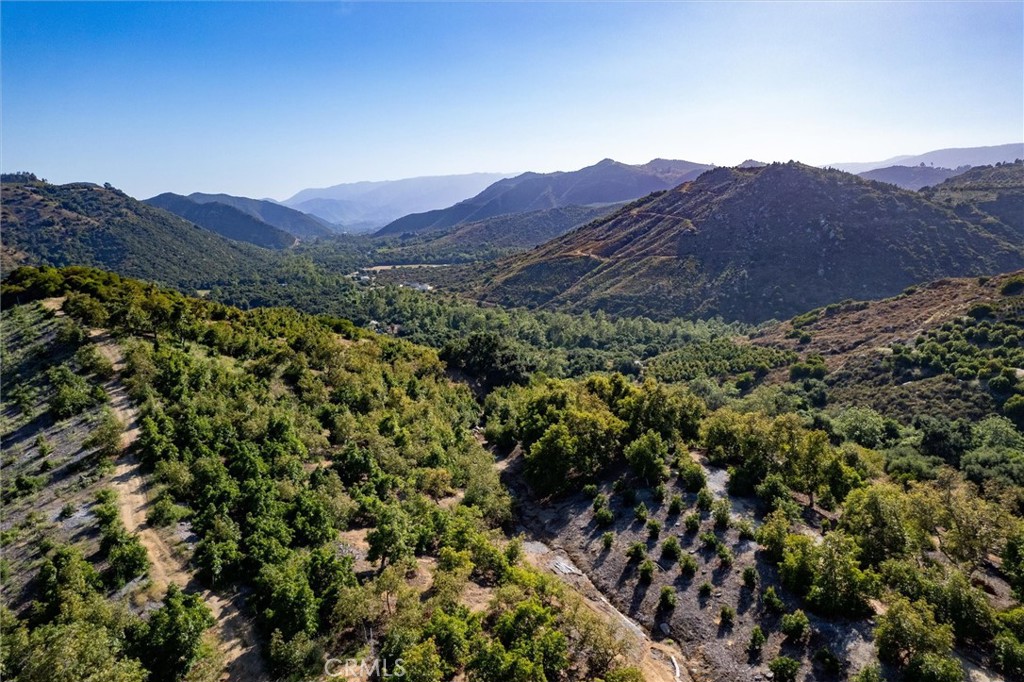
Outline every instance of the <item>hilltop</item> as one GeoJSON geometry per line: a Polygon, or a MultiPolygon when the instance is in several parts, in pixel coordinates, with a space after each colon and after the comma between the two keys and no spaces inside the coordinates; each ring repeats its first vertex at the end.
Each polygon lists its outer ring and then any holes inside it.
{"type": "Polygon", "coordinates": [[[752,322],[786,318],[808,309],[849,298],[867,299],[893,295],[911,284],[943,277],[1003,272],[1024,266],[1024,246],[1009,227],[993,216],[984,224],[967,220],[918,194],[834,170],[824,170],[792,162],[757,168],[717,168],[670,191],[657,193],[635,202],[608,217],[556,239],[528,253],[501,261],[475,290],[484,299],[502,304],[553,307],[571,310],[600,309],[623,315],[722,317],[752,322]]]}
{"type": "Polygon", "coordinates": [[[208,194],[196,192],[186,197],[194,202],[201,204],[214,202],[227,205],[244,212],[261,221],[303,240],[329,236],[336,233],[337,228],[326,221],[316,217],[274,202],[222,194],[208,194]]]}
{"type": "Polygon", "coordinates": [[[217,202],[198,203],[185,196],[169,193],[165,193],[143,201],[144,203],[157,207],[186,219],[199,226],[233,240],[242,241],[270,249],[281,249],[293,246],[296,242],[295,236],[268,224],[232,206],[217,202]]]}
{"type": "Polygon", "coordinates": [[[632,200],[658,190],[663,190],[695,177],[711,166],[691,162],[657,159],[642,165],[633,166],[606,159],[596,164],[576,171],[548,173],[528,173],[496,182],[477,195],[444,209],[409,215],[394,221],[377,232],[379,236],[397,235],[447,229],[454,226],[506,214],[528,212],[575,205],[608,204],[632,200]]]}
{"type": "Polygon", "coordinates": [[[271,263],[271,254],[254,246],[229,240],[168,212],[141,202],[108,185],[103,186],[87,183],[56,185],[37,180],[34,176],[5,176],[2,190],[3,258],[5,272],[18,264],[85,265],[104,267],[123,274],[188,288],[194,288],[243,278],[271,263]]]}
{"type": "Polygon", "coordinates": [[[923,194],[935,203],[951,208],[964,218],[993,229],[999,229],[1000,225],[993,223],[992,218],[1011,229],[1007,234],[1008,238],[1024,239],[1024,160],[1015,162],[973,168],[934,187],[924,189],[923,194]]]}

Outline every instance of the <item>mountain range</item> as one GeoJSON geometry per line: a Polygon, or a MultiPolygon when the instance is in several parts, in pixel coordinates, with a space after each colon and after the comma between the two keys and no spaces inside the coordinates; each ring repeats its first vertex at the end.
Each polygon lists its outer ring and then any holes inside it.
{"type": "Polygon", "coordinates": [[[903,155],[876,162],[862,162],[832,163],[830,167],[852,173],[860,173],[896,165],[907,166],[931,165],[948,168],[958,168],[964,166],[976,166],[989,165],[1024,158],[1024,143],[1013,143],[1001,145],[963,148],[951,148],[936,150],[917,155],[903,155]]]}
{"type": "Polygon", "coordinates": [[[390,181],[346,183],[323,188],[304,189],[280,203],[315,216],[335,225],[341,225],[346,232],[365,232],[374,230],[404,215],[443,207],[470,197],[511,174],[491,173],[473,173],[460,175],[419,177],[390,181]]]}
{"type": "Polygon", "coordinates": [[[447,229],[459,225],[507,214],[529,212],[576,205],[608,204],[632,200],[655,191],[667,189],[697,176],[712,166],[686,161],[656,159],[644,165],[627,165],[608,158],[596,164],[576,171],[547,173],[526,173],[496,182],[475,196],[443,209],[408,215],[388,224],[375,234],[382,236],[397,235],[447,229]]]}
{"type": "Polygon", "coordinates": [[[966,171],[969,167],[962,167],[955,169],[921,165],[915,166],[906,166],[896,165],[864,172],[857,174],[863,178],[893,184],[904,189],[919,190],[925,187],[938,184],[949,178],[966,171]]]}
{"type": "MultiPolygon", "coordinates": [[[[752,322],[789,317],[799,312],[848,298],[866,299],[894,295],[912,283],[944,277],[1001,272],[1024,267],[1024,242],[1017,227],[986,211],[976,198],[962,195],[960,209],[887,184],[868,181],[850,174],[791,162],[758,168],[717,168],[671,190],[644,197],[609,216],[553,240],[529,252],[499,261],[476,286],[475,293],[487,300],[506,305],[555,307],[574,311],[600,309],[620,315],[722,317],[752,322]]],[[[1005,176],[1003,192],[1016,192],[1024,186],[1023,166],[1014,163],[989,170],[1005,176]]],[[[998,191],[984,196],[1001,207],[998,191]]],[[[980,170],[978,184],[986,184],[980,170]]]]}
{"type": "Polygon", "coordinates": [[[325,220],[271,201],[254,199],[224,194],[207,194],[196,192],[186,197],[194,202],[202,204],[215,203],[225,204],[248,214],[261,221],[286,232],[304,241],[316,238],[331,236],[339,231],[336,226],[325,220]]]}
{"type": "Polygon", "coordinates": [[[218,202],[198,203],[187,197],[171,193],[165,193],[145,200],[146,203],[179,216],[199,226],[233,240],[248,242],[261,247],[272,249],[283,249],[294,245],[297,241],[294,235],[266,223],[232,206],[218,202]]]}

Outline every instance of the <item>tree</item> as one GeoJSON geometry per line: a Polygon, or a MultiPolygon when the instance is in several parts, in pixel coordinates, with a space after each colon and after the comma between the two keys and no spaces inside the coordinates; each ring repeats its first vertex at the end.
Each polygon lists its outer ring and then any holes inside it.
{"type": "Polygon", "coordinates": [[[628,445],[625,450],[625,458],[636,474],[644,481],[649,484],[657,483],[666,477],[666,468],[665,464],[668,454],[668,446],[658,432],[649,429],[637,439],[628,445]]]}
{"type": "Polygon", "coordinates": [[[840,530],[826,533],[821,544],[815,551],[815,569],[811,588],[807,600],[819,611],[827,615],[859,615],[865,612],[867,608],[866,598],[872,591],[871,576],[860,570],[857,559],[858,549],[854,540],[840,530]]]}
{"type": "Polygon", "coordinates": [[[79,682],[86,680],[101,682],[147,682],[147,671],[137,659],[123,657],[121,641],[105,627],[85,620],[77,620],[72,622],[47,624],[35,629],[30,635],[29,648],[24,657],[25,665],[16,679],[22,682],[79,682]]]}
{"type": "Polygon", "coordinates": [[[149,622],[144,642],[145,660],[151,665],[151,680],[172,682],[181,678],[195,663],[200,657],[203,632],[215,623],[212,613],[198,594],[186,595],[173,582],[169,587],[161,608],[154,612],[149,622]]]}
{"type": "Polygon", "coordinates": [[[950,625],[936,623],[932,606],[924,601],[912,602],[904,597],[899,596],[894,599],[885,613],[878,616],[878,624],[875,630],[875,639],[880,658],[885,661],[899,665],[906,666],[925,654],[948,654],[953,644],[953,631],[950,625]]]}
{"type": "Polygon", "coordinates": [[[376,526],[366,535],[369,546],[367,557],[370,561],[380,560],[383,569],[389,561],[393,562],[411,554],[412,550],[409,543],[411,538],[410,523],[408,516],[404,510],[396,504],[392,503],[384,506],[378,517],[376,526]]]}

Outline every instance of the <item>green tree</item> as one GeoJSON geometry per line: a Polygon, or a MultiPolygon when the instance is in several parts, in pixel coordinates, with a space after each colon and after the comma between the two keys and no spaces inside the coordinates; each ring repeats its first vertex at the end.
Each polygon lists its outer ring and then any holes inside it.
{"type": "Polygon", "coordinates": [[[150,618],[144,641],[145,660],[151,665],[151,680],[172,682],[184,676],[200,657],[203,632],[215,623],[212,613],[199,595],[183,593],[173,582],[169,587],[161,608],[155,611],[150,618]]]}

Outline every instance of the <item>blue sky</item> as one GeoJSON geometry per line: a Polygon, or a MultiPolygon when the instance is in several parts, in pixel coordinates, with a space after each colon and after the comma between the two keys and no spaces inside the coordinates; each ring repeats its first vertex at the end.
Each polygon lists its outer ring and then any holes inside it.
{"type": "Polygon", "coordinates": [[[660,156],[729,165],[750,158],[817,163],[871,160],[947,147],[998,144],[1024,139],[1024,2],[760,3],[259,3],[1,3],[2,169],[31,170],[55,182],[109,182],[140,198],[163,192],[217,191],[282,199],[302,188],[343,182],[480,171],[571,170],[609,157],[634,164],[660,156]]]}

